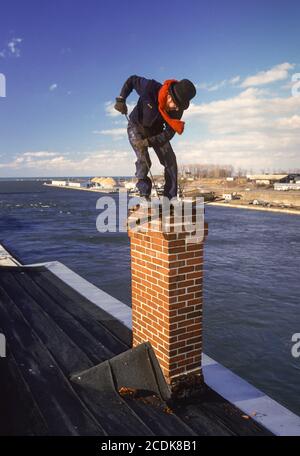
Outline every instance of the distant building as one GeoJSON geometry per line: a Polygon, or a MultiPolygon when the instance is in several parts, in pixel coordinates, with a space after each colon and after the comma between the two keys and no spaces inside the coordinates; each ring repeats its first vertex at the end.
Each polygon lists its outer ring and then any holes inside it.
{"type": "Polygon", "coordinates": [[[128,181],[124,183],[124,187],[128,190],[134,190],[136,187],[136,182],[132,181],[128,181]]]}
{"type": "Polygon", "coordinates": [[[300,190],[300,181],[293,183],[275,183],[274,186],[274,190],[281,191],[296,190],[300,190]]]}
{"type": "Polygon", "coordinates": [[[56,180],[52,180],[51,183],[51,185],[58,186],[67,186],[67,181],[56,180]]]}
{"type": "Polygon", "coordinates": [[[117,186],[117,184],[115,180],[113,178],[109,177],[95,177],[91,179],[92,186],[99,188],[108,189],[112,189],[117,186]]]}
{"type": "Polygon", "coordinates": [[[230,201],[236,199],[238,199],[238,197],[236,193],[236,192],[232,193],[227,193],[223,194],[223,199],[226,201],[230,201]]]}
{"type": "Polygon", "coordinates": [[[87,182],[71,182],[69,181],[68,185],[69,187],[78,188],[85,188],[89,185],[88,184],[87,182]]]}
{"type": "Polygon", "coordinates": [[[276,182],[287,182],[288,180],[289,175],[287,174],[263,174],[259,175],[248,175],[246,176],[248,180],[253,181],[257,184],[260,185],[268,185],[273,184],[276,182]]]}

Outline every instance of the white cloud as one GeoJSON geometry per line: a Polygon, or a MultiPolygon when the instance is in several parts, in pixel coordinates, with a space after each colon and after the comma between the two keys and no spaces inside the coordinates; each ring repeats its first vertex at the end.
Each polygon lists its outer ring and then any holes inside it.
{"type": "Polygon", "coordinates": [[[105,102],[105,111],[107,116],[112,117],[116,117],[120,115],[120,113],[114,109],[114,106],[115,102],[109,101],[107,102],[105,102]]]}
{"type": "Polygon", "coordinates": [[[203,90],[211,91],[215,91],[225,86],[226,82],[226,80],[224,80],[222,81],[214,84],[210,83],[204,83],[196,84],[196,88],[202,89],[203,90]]]}
{"type": "Polygon", "coordinates": [[[9,57],[15,57],[17,58],[21,56],[20,44],[22,43],[23,39],[18,37],[13,37],[7,44],[0,52],[0,57],[4,58],[9,57]]]}
{"type": "Polygon", "coordinates": [[[196,88],[209,91],[209,92],[216,91],[224,87],[230,85],[235,87],[240,80],[240,76],[236,76],[229,79],[225,79],[219,82],[215,83],[204,83],[196,84],[196,88]]]}
{"type": "Polygon", "coordinates": [[[259,171],[263,168],[275,169],[278,168],[291,168],[295,167],[299,168],[299,154],[300,142],[299,138],[282,135],[276,135],[273,139],[270,135],[263,132],[245,132],[239,135],[227,135],[222,137],[196,141],[178,143],[177,154],[181,163],[194,163],[231,164],[236,168],[242,167],[259,171]]]}
{"type": "Polygon", "coordinates": [[[236,76],[232,78],[229,80],[230,85],[231,84],[232,85],[236,85],[240,80],[241,79],[240,76],[236,76]]]}
{"type": "MultiPolygon", "coordinates": [[[[110,117],[115,117],[122,116],[122,114],[118,112],[118,111],[114,109],[115,101],[107,101],[109,102],[105,102],[105,111],[107,116],[110,117]]],[[[136,104],[132,102],[130,103],[127,102],[128,114],[132,111],[136,104]]]]}
{"type": "Polygon", "coordinates": [[[248,88],[236,96],[231,98],[219,100],[204,104],[195,104],[191,103],[189,110],[185,113],[185,118],[205,118],[211,121],[217,118],[222,120],[223,125],[230,125],[234,120],[238,122],[241,118],[258,116],[259,117],[269,115],[276,115],[280,116],[284,114],[289,114],[300,109],[300,97],[266,97],[267,92],[263,90],[255,88],[248,88]]]}
{"type": "Polygon", "coordinates": [[[121,120],[116,120],[112,121],[113,124],[118,125],[124,125],[124,126],[128,124],[127,120],[119,119],[121,120]]]}
{"type": "MultiPolygon", "coordinates": [[[[253,75],[248,76],[240,85],[241,88],[246,88],[260,86],[287,79],[289,76],[289,71],[295,68],[295,64],[284,62],[286,63],[279,64],[265,71],[261,71],[253,75]]],[[[208,92],[216,91],[227,86],[237,86],[241,79],[241,76],[236,76],[229,79],[225,79],[219,82],[215,83],[205,83],[195,84],[200,89],[210,91],[208,92]]]]}
{"type": "Polygon", "coordinates": [[[57,83],[53,83],[53,84],[49,86],[49,91],[53,91],[57,89],[58,85],[57,83]]]}
{"type": "Polygon", "coordinates": [[[289,75],[289,70],[293,69],[296,65],[287,62],[277,65],[266,71],[261,71],[254,75],[248,77],[242,82],[241,87],[246,88],[252,86],[256,86],[268,84],[278,81],[287,79],[289,75]]]}
{"type": "Polygon", "coordinates": [[[236,96],[226,99],[221,99],[208,103],[196,104],[192,103],[185,115],[190,131],[195,130],[196,139],[192,141],[184,141],[182,137],[178,138],[178,155],[184,162],[193,162],[206,161],[212,163],[232,164],[237,167],[241,166],[255,169],[259,171],[263,167],[272,169],[278,167],[285,168],[299,167],[300,137],[299,133],[300,121],[300,97],[286,97],[270,96],[267,91],[256,88],[248,88],[236,96]],[[199,132],[199,128],[206,132],[205,137],[199,132]]]}
{"type": "MultiPolygon", "coordinates": [[[[298,129],[298,133],[300,129],[300,116],[298,115],[292,115],[294,116],[282,118],[277,120],[277,125],[279,128],[294,129],[298,129]]],[[[300,155],[300,150],[299,152],[299,157],[300,155]]]]}
{"type": "Polygon", "coordinates": [[[125,128],[114,128],[116,129],[100,130],[101,131],[95,130],[92,132],[95,134],[97,134],[110,136],[114,138],[119,138],[127,135],[127,129],[125,128]]]}
{"type": "Polygon", "coordinates": [[[27,152],[22,155],[25,157],[48,157],[57,155],[58,154],[54,152],[42,151],[38,151],[36,152],[27,152]]]}
{"type": "Polygon", "coordinates": [[[0,163],[0,169],[4,170],[6,176],[8,170],[28,175],[44,175],[42,176],[56,175],[116,175],[120,174],[129,175],[134,173],[134,165],[135,155],[133,150],[129,148],[125,150],[120,150],[112,148],[93,151],[88,153],[79,153],[79,159],[73,158],[68,158],[65,154],[53,153],[53,156],[38,152],[26,152],[19,155],[12,161],[5,163],[0,163]]]}
{"type": "Polygon", "coordinates": [[[24,40],[21,38],[12,38],[8,43],[8,45],[7,46],[11,54],[15,56],[15,57],[19,57],[20,55],[20,51],[19,47],[20,43],[24,40]]]}
{"type": "MultiPolygon", "coordinates": [[[[294,97],[287,93],[280,96],[260,87],[247,87],[235,96],[228,98],[221,98],[210,102],[197,104],[192,102],[189,109],[185,112],[186,130],[182,136],[175,135],[172,143],[179,163],[194,163],[192,162],[231,164],[237,168],[242,167],[260,172],[262,168],[277,169],[299,168],[300,144],[300,97],[294,97]]],[[[84,175],[129,175],[135,172],[134,162],[136,158],[130,145],[127,141],[124,148],[111,147],[106,149],[83,153],[66,155],[58,152],[39,151],[35,152],[29,151],[19,155],[9,163],[1,163],[0,168],[10,170],[18,170],[19,176],[22,172],[33,175],[84,175]]],[[[120,123],[118,128],[96,130],[92,133],[116,139],[126,137],[126,118],[113,109],[114,103],[108,101],[105,105],[107,115],[111,117],[112,124],[120,123]]],[[[151,158],[154,172],[162,170],[154,151],[150,149],[151,158]]],[[[240,81],[236,75],[234,85],[240,81]]]]}

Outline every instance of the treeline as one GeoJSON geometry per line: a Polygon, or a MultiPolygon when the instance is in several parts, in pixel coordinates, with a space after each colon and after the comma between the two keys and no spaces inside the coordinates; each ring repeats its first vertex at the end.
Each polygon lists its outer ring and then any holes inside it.
{"type": "Polygon", "coordinates": [[[234,173],[234,167],[231,165],[227,165],[199,164],[192,164],[188,165],[180,165],[180,172],[182,176],[192,176],[196,178],[222,178],[231,177],[234,173]]]}
{"type": "Polygon", "coordinates": [[[240,167],[236,169],[231,165],[225,165],[203,164],[191,164],[185,165],[181,164],[179,167],[179,171],[182,176],[186,177],[191,176],[195,178],[213,178],[240,177],[244,177],[249,174],[251,175],[256,174],[300,174],[300,168],[295,168],[286,170],[280,169],[274,169],[272,170],[268,168],[267,169],[263,168],[259,172],[255,172],[251,169],[242,168],[240,167]]]}

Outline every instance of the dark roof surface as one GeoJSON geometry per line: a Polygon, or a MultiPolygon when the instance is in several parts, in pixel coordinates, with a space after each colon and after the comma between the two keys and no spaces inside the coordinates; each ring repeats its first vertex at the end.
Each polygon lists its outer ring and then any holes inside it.
{"type": "Polygon", "coordinates": [[[245,419],[239,410],[209,388],[201,397],[182,403],[174,404],[171,411],[166,404],[155,396],[142,394],[121,396],[116,390],[112,376],[107,372],[105,381],[110,385],[109,391],[101,392],[85,388],[70,381],[70,375],[93,366],[131,348],[131,331],[112,316],[90,302],[58,278],[44,266],[30,267],[17,267],[1,266],[0,271],[0,330],[7,338],[7,357],[0,359],[0,399],[4,411],[0,419],[0,434],[29,435],[160,435],[164,436],[207,435],[266,435],[270,433],[251,419],[245,419]]]}

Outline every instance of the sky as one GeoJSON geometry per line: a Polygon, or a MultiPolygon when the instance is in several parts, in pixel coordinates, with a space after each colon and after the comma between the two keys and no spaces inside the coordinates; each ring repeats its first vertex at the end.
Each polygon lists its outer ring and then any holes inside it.
{"type": "MultiPolygon", "coordinates": [[[[127,139],[126,118],[114,110],[114,101],[126,79],[133,74],[162,82],[168,79],[191,79],[197,88],[197,94],[184,114],[185,128],[182,135],[176,134],[171,142],[179,165],[187,165],[195,163],[229,165],[252,172],[272,172],[289,171],[300,168],[300,48],[300,2],[295,0],[192,1],[138,0],[17,0],[12,1],[0,0],[0,177],[134,175],[136,157],[127,139]]],[[[162,172],[161,167],[153,149],[149,149],[154,172],[162,172]]],[[[135,106],[139,96],[133,91],[127,100],[129,111],[135,106]]]]}

